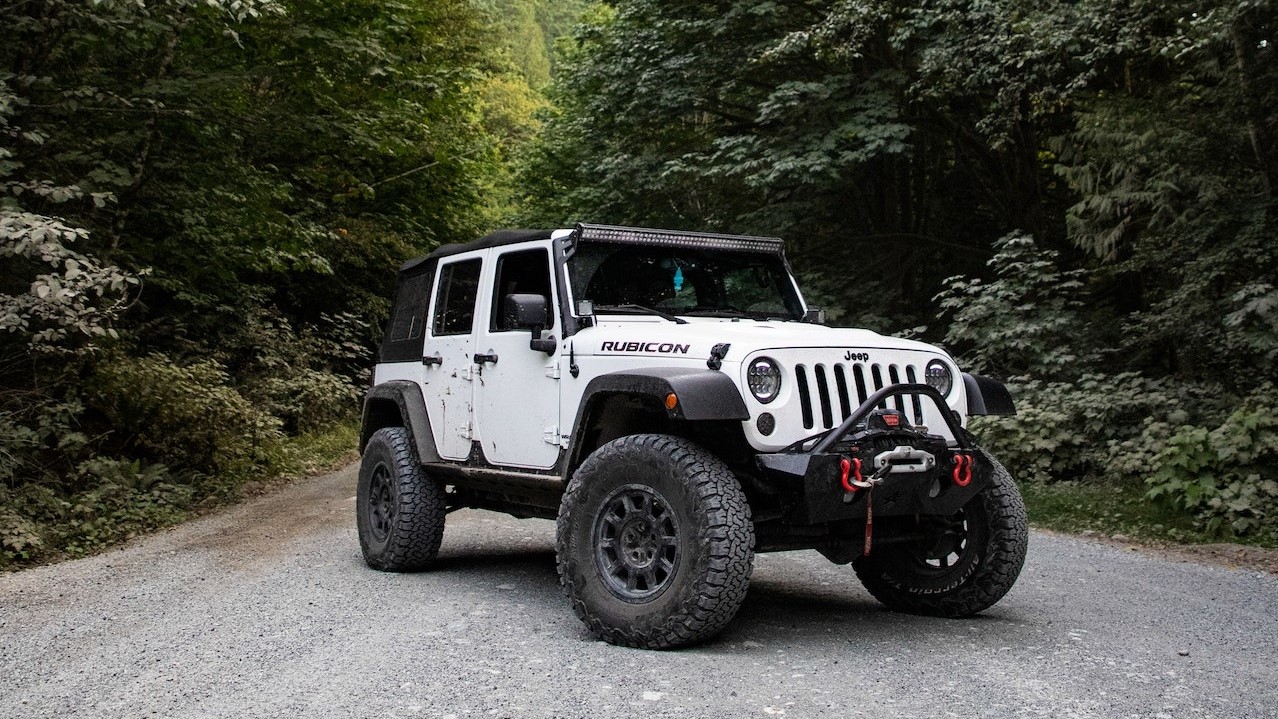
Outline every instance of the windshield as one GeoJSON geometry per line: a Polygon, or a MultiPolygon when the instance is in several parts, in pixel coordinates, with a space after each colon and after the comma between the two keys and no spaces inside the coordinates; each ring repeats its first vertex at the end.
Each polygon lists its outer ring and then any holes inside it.
{"type": "Polygon", "coordinates": [[[802,305],[781,257],[777,254],[664,246],[628,245],[582,242],[569,262],[569,275],[575,299],[592,301],[597,312],[617,308],[627,311],[649,308],[669,314],[799,320],[803,315],[802,305]]]}

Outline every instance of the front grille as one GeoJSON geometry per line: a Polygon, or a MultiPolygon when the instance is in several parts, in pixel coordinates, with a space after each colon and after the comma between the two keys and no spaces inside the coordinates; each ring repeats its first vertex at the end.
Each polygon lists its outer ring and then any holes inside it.
{"type": "MultiPolygon", "coordinates": [[[[913,365],[850,363],[836,363],[831,365],[817,364],[810,366],[799,364],[794,367],[804,429],[813,429],[819,421],[821,428],[829,429],[841,423],[872,394],[886,386],[917,382],[921,372],[913,365]]],[[[883,408],[891,404],[899,411],[906,412],[908,404],[915,424],[924,424],[921,399],[916,396],[905,397],[897,396],[878,405],[883,408]]]]}

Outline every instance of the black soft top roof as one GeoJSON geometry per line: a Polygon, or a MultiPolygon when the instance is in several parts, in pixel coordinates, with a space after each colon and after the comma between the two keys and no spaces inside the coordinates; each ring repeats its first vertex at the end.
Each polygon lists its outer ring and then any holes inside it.
{"type": "MultiPolygon", "coordinates": [[[[575,228],[575,236],[583,240],[627,244],[698,246],[725,249],[771,252],[779,254],[783,253],[783,243],[779,238],[628,227],[578,223],[575,228]]],[[[426,256],[410,260],[400,267],[400,272],[409,272],[430,261],[466,252],[532,241],[549,239],[555,230],[541,229],[502,229],[471,242],[444,245],[426,256]]]]}
{"type": "Polygon", "coordinates": [[[485,249],[536,240],[545,240],[551,237],[553,230],[531,229],[502,229],[494,232],[479,239],[465,243],[454,243],[441,246],[426,256],[410,260],[400,267],[400,271],[405,272],[409,271],[428,261],[475,250],[485,249]]]}

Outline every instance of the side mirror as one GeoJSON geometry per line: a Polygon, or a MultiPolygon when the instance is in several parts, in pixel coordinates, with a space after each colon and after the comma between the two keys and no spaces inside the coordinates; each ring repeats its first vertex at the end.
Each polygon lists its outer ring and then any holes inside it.
{"type": "Polygon", "coordinates": [[[541,332],[549,321],[549,305],[546,297],[538,294],[516,293],[505,296],[503,303],[503,327],[526,329],[531,331],[530,349],[553,355],[557,345],[555,338],[541,339],[541,332]]]}
{"type": "Polygon", "coordinates": [[[827,317],[826,310],[819,308],[810,307],[805,313],[801,321],[805,323],[824,325],[827,323],[827,317]]]}
{"type": "Polygon", "coordinates": [[[591,300],[584,299],[577,301],[576,313],[578,318],[579,325],[582,327],[591,327],[595,325],[594,304],[591,300]]]}

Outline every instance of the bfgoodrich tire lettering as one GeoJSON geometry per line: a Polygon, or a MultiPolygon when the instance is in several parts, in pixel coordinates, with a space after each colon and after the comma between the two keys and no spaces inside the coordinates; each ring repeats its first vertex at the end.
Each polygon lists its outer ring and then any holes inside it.
{"type": "Polygon", "coordinates": [[[407,431],[401,427],[386,427],[374,433],[365,448],[360,467],[356,507],[358,532],[362,551],[368,566],[385,571],[412,571],[426,569],[435,559],[441,543],[445,523],[446,499],[442,490],[423,470],[412,448],[407,431]]]}
{"type": "Polygon", "coordinates": [[[665,435],[634,435],[617,439],[596,450],[575,473],[562,500],[557,527],[557,563],[561,582],[576,614],[594,635],[610,643],[643,648],[668,648],[702,641],[721,631],[737,612],[745,596],[752,567],[754,538],[747,501],[736,479],[724,463],[689,440],[665,435]]]}
{"type": "Polygon", "coordinates": [[[960,617],[977,613],[995,604],[1010,590],[1022,569],[1028,545],[1028,526],[1025,506],[1009,473],[997,460],[982,451],[982,460],[991,466],[992,484],[951,518],[920,518],[921,526],[931,528],[932,538],[925,542],[902,545],[888,545],[852,562],[856,573],[868,591],[889,609],[909,613],[945,617],[960,617]]]}

